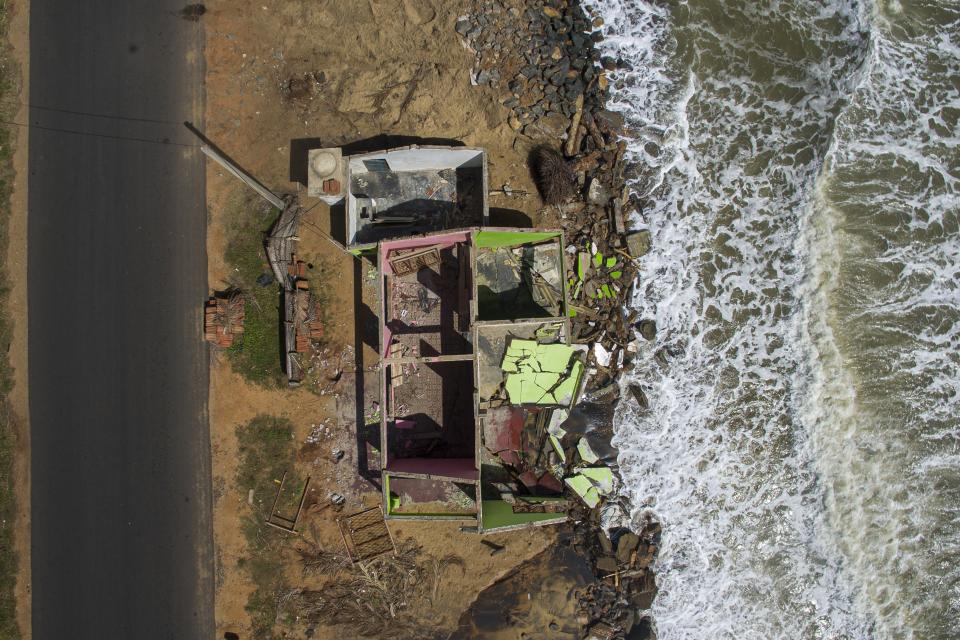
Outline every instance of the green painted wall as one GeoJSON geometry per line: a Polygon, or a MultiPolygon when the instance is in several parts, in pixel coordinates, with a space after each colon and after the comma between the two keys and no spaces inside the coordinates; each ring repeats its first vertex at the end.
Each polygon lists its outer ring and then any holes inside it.
{"type": "Polygon", "coordinates": [[[561,513],[514,513],[510,504],[501,500],[482,500],[482,526],[484,530],[550,520],[555,520],[565,516],[561,513]]]}
{"type": "Polygon", "coordinates": [[[475,245],[480,248],[494,248],[515,246],[537,242],[560,236],[559,232],[484,231],[477,231],[474,237],[475,245]]]}

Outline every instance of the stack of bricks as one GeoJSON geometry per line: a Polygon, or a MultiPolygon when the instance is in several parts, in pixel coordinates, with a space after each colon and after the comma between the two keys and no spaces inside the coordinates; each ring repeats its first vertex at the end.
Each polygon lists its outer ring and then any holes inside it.
{"type": "Polygon", "coordinates": [[[322,185],[322,189],[325,194],[330,195],[339,195],[341,190],[341,185],[339,180],[335,179],[328,179],[323,181],[322,185]]]}
{"type": "Polygon", "coordinates": [[[242,334],[244,330],[243,326],[245,314],[244,299],[239,295],[234,295],[229,298],[212,297],[205,303],[204,318],[204,339],[217,346],[225,348],[231,347],[236,336],[242,334]]]}
{"type": "Polygon", "coordinates": [[[320,317],[320,308],[314,297],[308,288],[308,282],[300,280],[296,284],[295,335],[295,348],[298,353],[305,353],[309,351],[312,341],[323,339],[324,329],[320,317]]]}
{"type": "Polygon", "coordinates": [[[320,309],[309,289],[309,283],[306,279],[308,264],[293,257],[287,271],[295,282],[295,349],[297,353],[305,353],[309,352],[312,341],[322,339],[323,335],[323,325],[320,319],[320,309]]]}
{"type": "Polygon", "coordinates": [[[295,295],[295,349],[297,353],[305,353],[309,351],[311,343],[309,333],[306,329],[306,325],[311,296],[309,290],[309,283],[305,280],[297,280],[295,284],[296,288],[295,295]]]}

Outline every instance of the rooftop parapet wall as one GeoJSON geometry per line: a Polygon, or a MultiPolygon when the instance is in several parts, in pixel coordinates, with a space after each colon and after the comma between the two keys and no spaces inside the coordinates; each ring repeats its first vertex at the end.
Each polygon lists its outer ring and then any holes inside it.
{"type": "Polygon", "coordinates": [[[414,146],[356,155],[344,159],[344,170],[348,184],[345,193],[345,223],[347,244],[354,247],[383,240],[464,227],[487,224],[489,216],[487,166],[486,152],[482,149],[463,147],[418,147],[414,146]]]}

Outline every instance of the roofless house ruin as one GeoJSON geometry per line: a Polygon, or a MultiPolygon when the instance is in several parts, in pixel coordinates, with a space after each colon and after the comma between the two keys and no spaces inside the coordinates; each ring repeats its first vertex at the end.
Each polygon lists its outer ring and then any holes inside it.
{"type": "MultiPolygon", "coordinates": [[[[579,495],[590,506],[612,489],[612,474],[607,467],[589,467],[599,459],[582,433],[574,433],[568,421],[587,381],[587,347],[571,344],[567,274],[562,231],[488,227],[487,161],[484,150],[464,147],[407,147],[344,156],[340,148],[315,149],[308,152],[307,193],[334,206],[330,213],[341,220],[344,243],[339,247],[374,263],[378,278],[380,448],[383,512],[386,519],[451,519],[475,521],[479,533],[555,523],[566,519],[565,487],[579,495]]],[[[296,198],[280,199],[215,151],[207,152],[282,211],[266,240],[266,250],[274,275],[283,288],[285,368],[292,385],[304,377],[298,355],[318,333],[308,280],[296,256],[301,208],[296,198]]]]}
{"type": "Polygon", "coordinates": [[[480,531],[553,523],[566,519],[560,468],[562,447],[554,433],[584,385],[584,349],[570,345],[562,232],[481,227],[488,222],[486,154],[479,148],[407,147],[344,157],[338,149],[319,149],[309,152],[308,194],[342,206],[346,243],[352,251],[374,257],[379,278],[380,396],[381,472],[386,518],[433,518],[475,520],[480,531]]]}
{"type": "Polygon", "coordinates": [[[376,257],[381,286],[380,337],[381,440],[384,507],[387,518],[430,518],[475,519],[480,532],[564,521],[566,505],[562,481],[550,469],[560,463],[551,447],[550,427],[575,400],[584,381],[584,350],[569,344],[562,237],[559,231],[475,228],[378,243],[376,257]]]}

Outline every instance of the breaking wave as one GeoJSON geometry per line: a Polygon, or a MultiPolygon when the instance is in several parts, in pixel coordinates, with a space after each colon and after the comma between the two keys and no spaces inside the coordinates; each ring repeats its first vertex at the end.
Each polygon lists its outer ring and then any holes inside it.
{"type": "Polygon", "coordinates": [[[602,50],[631,66],[613,73],[611,106],[627,119],[634,191],[643,203],[634,225],[651,229],[654,249],[644,259],[634,305],[657,322],[658,334],[633,374],[652,402],[646,414],[624,404],[616,438],[624,487],[637,516],[651,510],[665,525],[653,614],[661,638],[955,638],[960,605],[960,283],[958,118],[960,114],[960,22],[957,7],[897,2],[874,6],[844,0],[809,2],[690,1],[682,4],[620,0],[591,0],[585,4],[604,18],[602,50]]]}

